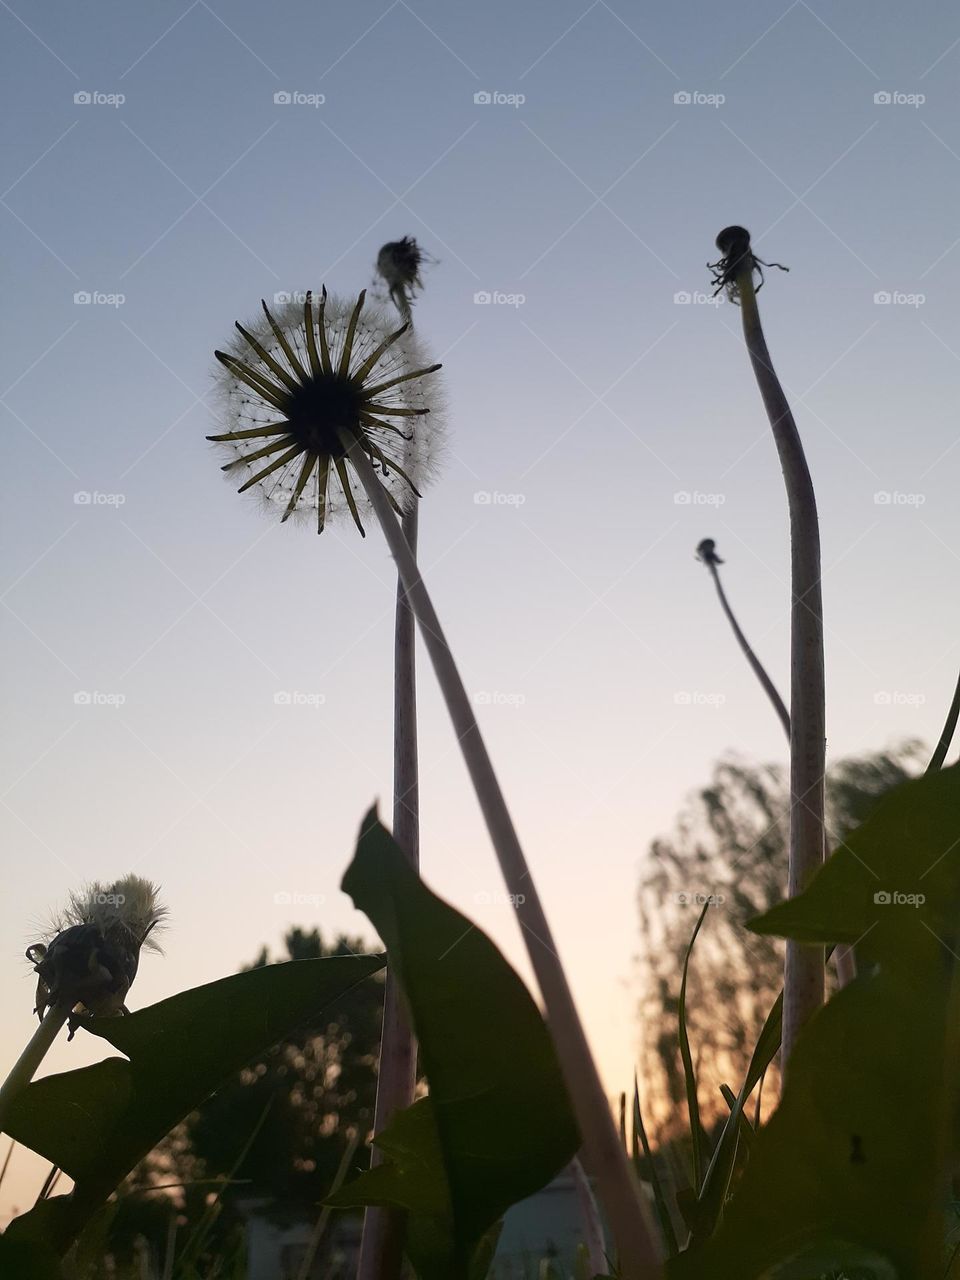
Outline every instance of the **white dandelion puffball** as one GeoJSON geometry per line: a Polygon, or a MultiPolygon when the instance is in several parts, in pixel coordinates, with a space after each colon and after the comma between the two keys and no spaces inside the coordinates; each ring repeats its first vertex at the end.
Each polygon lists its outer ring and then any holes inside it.
{"type": "Polygon", "coordinates": [[[327,294],[324,288],[316,304],[308,291],[302,301],[282,302],[271,310],[262,302],[263,316],[248,327],[240,326],[227,351],[216,351],[221,412],[227,431],[208,437],[230,453],[223,471],[244,477],[239,492],[256,488],[267,509],[285,520],[294,515],[309,516],[321,533],[326,520],[348,512],[363,535],[360,513],[368,505],[361,486],[356,494],[351,483],[352,460],[343,439],[362,449],[376,469],[379,482],[399,515],[408,509],[433,471],[443,433],[442,391],[436,375],[440,364],[426,364],[409,325],[393,328],[381,308],[365,305],[365,292],[353,303],[327,294]]]}

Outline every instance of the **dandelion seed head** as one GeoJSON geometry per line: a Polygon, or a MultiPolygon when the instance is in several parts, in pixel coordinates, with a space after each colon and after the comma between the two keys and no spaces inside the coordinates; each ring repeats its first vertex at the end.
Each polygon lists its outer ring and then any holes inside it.
{"type": "MultiPolygon", "coordinates": [[[[160,951],[155,935],[167,914],[159,899],[157,886],[140,877],[129,875],[111,883],[96,882],[70,896],[64,909],[50,922],[46,941],[32,944],[25,952],[37,975],[36,1010],[42,1019],[47,1006],[59,1005],[77,1014],[115,1015],[125,1011],[125,997],[136,976],[141,948],[160,951]]],[[[71,1018],[71,1037],[77,1021],[71,1018]]]]}
{"type": "Polygon", "coordinates": [[[380,306],[321,294],[315,301],[312,295],[267,309],[255,321],[240,327],[226,350],[218,352],[217,384],[223,433],[209,437],[222,447],[229,460],[224,468],[230,480],[242,479],[241,491],[255,488],[264,508],[283,519],[306,516],[321,530],[327,520],[349,513],[363,531],[359,515],[368,506],[364,495],[350,484],[351,460],[340,433],[346,432],[368,456],[396,510],[404,512],[436,469],[444,422],[442,397],[436,374],[409,328],[398,327],[380,306]]]}

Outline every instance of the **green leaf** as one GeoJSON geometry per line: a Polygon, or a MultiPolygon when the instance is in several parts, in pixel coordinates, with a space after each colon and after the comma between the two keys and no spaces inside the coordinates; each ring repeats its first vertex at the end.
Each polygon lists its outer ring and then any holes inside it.
{"type": "Polygon", "coordinates": [[[66,1248],[92,1214],[127,1174],[180,1120],[245,1063],[278,1042],[358,982],[383,967],[382,956],[348,956],[296,961],[262,967],[195,988],[125,1017],[92,1019],[83,1026],[128,1056],[42,1079],[29,1085],[11,1106],[6,1127],[8,1134],[63,1169],[77,1184],[71,1196],[52,1197],[10,1226],[18,1238],[34,1234],[66,1248]]]}
{"type": "Polygon", "coordinates": [[[759,929],[817,943],[857,941],[858,976],[811,1019],[795,1046],[780,1107],[756,1137],[750,1159],[714,1239],[673,1261],[671,1279],[751,1280],[771,1275],[788,1260],[797,1265],[785,1275],[816,1277],[853,1255],[871,1259],[864,1274],[920,1280],[943,1273],[943,1189],[957,1152],[957,1091],[960,1078],[960,984],[957,964],[960,923],[960,769],[955,767],[909,782],[892,793],[833,856],[801,896],[772,910],[757,923],[759,929]],[[873,900],[879,892],[890,893],[891,901],[873,900]],[[910,903],[909,894],[923,894],[925,901],[910,903]]]}
{"type": "Polygon", "coordinates": [[[387,1160],[338,1193],[337,1204],[389,1204],[409,1211],[407,1251],[422,1280],[466,1278],[480,1241],[509,1206],[545,1186],[570,1160],[581,1145],[553,1045],[539,1010],[521,980],[482,931],[426,888],[372,810],[363,824],[355,858],[342,885],[377,928],[408,1002],[431,1094],[397,1116],[377,1141],[387,1160]]]}
{"type": "Polygon", "coordinates": [[[0,1237],[0,1275],[17,1280],[64,1280],[57,1254],[47,1245],[40,1242],[28,1241],[16,1241],[5,1235],[0,1237]]]}

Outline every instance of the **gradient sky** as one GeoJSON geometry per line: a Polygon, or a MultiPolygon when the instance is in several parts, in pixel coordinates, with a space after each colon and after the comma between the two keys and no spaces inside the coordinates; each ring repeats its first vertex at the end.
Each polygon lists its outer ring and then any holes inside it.
{"type": "MultiPolygon", "coordinates": [[[[734,646],[693,547],[716,537],[734,607],[782,689],[788,672],[788,540],[780,472],[731,307],[706,305],[715,233],[732,221],[750,227],[758,253],[792,268],[771,274],[761,300],[770,348],[793,402],[819,494],[824,551],[830,756],[938,735],[960,659],[957,570],[960,206],[959,19],[947,6],[766,4],[443,3],[439,0],[165,4],[0,0],[8,138],[3,160],[4,287],[1,787],[6,891],[0,900],[2,1070],[31,1033],[32,978],[21,954],[47,912],[84,881],[136,871],[162,882],[172,915],[164,960],[146,958],[131,1001],[135,1007],[232,971],[294,923],[373,934],[337,888],[365,807],[391,795],[392,568],[381,536],[274,526],[223,482],[208,444],[212,352],[264,296],[314,286],[349,294],[369,284],[379,244],[412,233],[435,258],[417,314],[419,333],[445,365],[452,437],[445,470],[422,507],[422,564],[471,693],[488,695],[480,717],[611,1092],[630,1085],[634,1056],[635,886],[646,848],[723,751],[782,760],[782,731],[734,646]],[[275,704],[278,691],[323,695],[321,706],[275,704]],[[274,94],[324,95],[323,105],[275,104],[274,94]],[[311,896],[319,905],[277,906],[281,892],[311,896]],[[480,306],[479,291],[514,297],[480,306]]],[[[489,930],[526,974],[515,922],[426,660],[421,664],[423,868],[427,881],[489,930]]],[[[34,1196],[43,1168],[18,1155],[4,1205],[34,1196]]],[[[50,1056],[58,1069],[100,1056],[79,1037],[50,1056]]]]}

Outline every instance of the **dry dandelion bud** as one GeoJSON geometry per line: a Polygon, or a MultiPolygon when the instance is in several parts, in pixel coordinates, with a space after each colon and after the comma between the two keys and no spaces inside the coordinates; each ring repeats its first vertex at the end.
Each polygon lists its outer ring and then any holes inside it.
{"type": "MultiPolygon", "coordinates": [[[[141,948],[160,951],[155,932],[167,914],[159,902],[157,886],[137,876],[130,875],[107,886],[96,882],[81,894],[71,895],[68,905],[54,923],[50,940],[33,944],[25,952],[37,974],[36,1012],[42,1020],[48,1007],[61,1006],[75,1015],[110,1016],[126,1013],[125,999],[137,973],[141,948]]],[[[71,1019],[71,1038],[77,1022],[76,1016],[71,1019]]]]}

